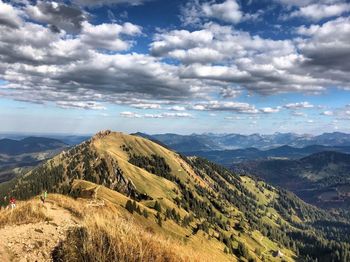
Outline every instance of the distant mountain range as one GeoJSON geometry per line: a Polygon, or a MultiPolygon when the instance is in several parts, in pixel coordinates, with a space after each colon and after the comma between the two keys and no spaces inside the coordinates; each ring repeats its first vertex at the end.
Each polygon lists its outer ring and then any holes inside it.
{"type": "Polygon", "coordinates": [[[44,160],[52,157],[69,146],[65,143],[56,139],[40,137],[28,137],[19,140],[4,138],[6,139],[0,139],[0,183],[9,180],[22,171],[26,171],[30,168],[35,166],[39,163],[44,160]]]}
{"type": "Polygon", "coordinates": [[[245,161],[253,160],[274,159],[298,159],[312,154],[326,151],[330,151],[346,153],[350,153],[350,146],[332,146],[314,145],[308,146],[301,148],[292,147],[287,145],[282,146],[266,150],[256,149],[258,148],[252,148],[229,150],[222,150],[200,151],[196,151],[182,152],[188,156],[198,156],[206,158],[212,161],[228,167],[235,163],[239,163],[245,161]]]}
{"type": "Polygon", "coordinates": [[[179,152],[203,151],[220,150],[229,150],[247,148],[253,147],[259,149],[269,149],[285,145],[287,145],[300,148],[312,145],[335,146],[350,146],[350,134],[338,132],[331,133],[325,133],[321,135],[313,135],[289,133],[275,133],[271,135],[253,134],[249,135],[233,134],[211,134],[213,133],[201,134],[182,135],[174,134],[158,134],[150,135],[142,133],[135,133],[138,135],[150,139],[158,141],[179,152]]]}
{"type": "Polygon", "coordinates": [[[232,168],[236,173],[243,174],[251,174],[263,179],[267,182],[286,189],[292,191],[305,201],[323,208],[329,208],[340,207],[350,209],[350,154],[346,154],[338,152],[327,151],[313,154],[303,158],[295,160],[287,160],[277,159],[248,161],[233,165],[232,168]]]}
{"type": "Polygon", "coordinates": [[[43,152],[41,151],[51,150],[64,147],[68,146],[61,141],[56,139],[40,137],[28,137],[20,140],[6,139],[0,139],[0,154],[15,155],[23,154],[28,153],[43,152]]]}

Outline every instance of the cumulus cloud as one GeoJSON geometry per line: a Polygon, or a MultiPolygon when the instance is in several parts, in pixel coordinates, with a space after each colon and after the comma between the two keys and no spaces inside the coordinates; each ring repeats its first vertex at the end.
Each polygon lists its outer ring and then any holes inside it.
{"type": "Polygon", "coordinates": [[[54,32],[59,32],[60,30],[64,30],[68,32],[73,33],[79,32],[82,28],[82,23],[87,20],[87,14],[81,10],[75,7],[67,5],[63,3],[51,2],[43,1],[39,1],[34,5],[29,5],[25,7],[25,11],[33,20],[49,24],[54,32]]]}
{"type": "Polygon", "coordinates": [[[177,111],[184,111],[187,109],[183,106],[173,106],[169,108],[168,109],[168,110],[177,111]]]}
{"type": "Polygon", "coordinates": [[[202,9],[205,16],[220,19],[229,22],[233,23],[237,23],[241,20],[243,15],[240,9],[240,7],[236,0],[226,0],[225,2],[212,4],[208,3],[203,4],[202,9]]]}
{"type": "Polygon", "coordinates": [[[251,20],[255,20],[259,18],[262,13],[261,11],[254,13],[245,13],[242,11],[238,1],[236,0],[212,1],[201,2],[198,0],[188,1],[183,7],[182,6],[180,19],[184,25],[200,25],[206,22],[214,19],[219,21],[224,22],[231,24],[237,24],[243,21],[251,20]]]}
{"type": "Polygon", "coordinates": [[[21,25],[22,21],[20,17],[20,11],[14,8],[9,4],[5,3],[1,0],[0,1],[0,26],[2,25],[13,28],[17,28],[21,25]]]}
{"type": "Polygon", "coordinates": [[[281,107],[271,108],[273,107],[263,107],[265,108],[261,108],[260,111],[261,112],[267,114],[274,113],[278,113],[280,111],[281,107]]]}
{"type": "Polygon", "coordinates": [[[327,22],[321,25],[312,25],[308,27],[304,26],[298,28],[298,33],[303,36],[308,37],[299,43],[299,47],[306,59],[303,64],[315,75],[319,77],[326,77],[335,81],[334,85],[349,88],[350,75],[348,73],[350,69],[350,17],[342,17],[327,22]]]}
{"type": "Polygon", "coordinates": [[[307,109],[314,108],[314,105],[310,104],[309,102],[305,101],[306,102],[291,103],[284,105],[284,108],[289,109],[296,110],[303,109],[307,109]]]}
{"type": "Polygon", "coordinates": [[[242,91],[238,89],[234,89],[229,87],[222,87],[220,91],[220,95],[224,98],[234,98],[240,95],[242,91]]]}
{"type": "MultiPolygon", "coordinates": [[[[0,79],[6,80],[6,84],[0,86],[1,95],[15,99],[40,103],[52,102],[60,107],[69,108],[103,109],[102,101],[110,103],[127,105],[141,109],[165,109],[172,112],[165,114],[152,114],[156,117],[186,117],[186,110],[225,111],[250,114],[276,113],[284,109],[296,110],[311,107],[308,102],[290,104],[283,107],[271,107],[257,108],[249,103],[233,102],[228,100],[239,96],[246,91],[266,95],[291,92],[320,93],[331,87],[349,89],[350,75],[350,21],[348,17],[342,17],[320,24],[298,27],[296,38],[280,40],[271,39],[240,30],[229,24],[235,23],[233,17],[229,18],[224,12],[231,9],[240,10],[233,1],[197,3],[201,13],[200,18],[204,17],[208,20],[195,29],[187,30],[182,29],[157,31],[151,40],[149,54],[136,53],[132,48],[142,33],[142,27],[131,23],[110,23],[94,24],[88,20],[89,13],[69,4],[39,1],[34,4],[23,4],[20,8],[0,1],[0,72],[0,79]],[[224,25],[208,21],[212,19],[230,21],[224,25]],[[183,106],[188,102],[194,106],[183,106]],[[196,103],[192,101],[208,101],[196,103]]],[[[87,1],[81,0],[81,5],[93,6],[87,1]]],[[[121,3],[124,1],[103,1],[107,3],[121,3]]],[[[247,14],[241,14],[241,21],[247,14]]],[[[134,0],[133,4],[142,3],[134,0]]]]}
{"type": "Polygon", "coordinates": [[[204,101],[206,102],[202,102],[194,104],[194,105],[190,108],[194,110],[205,111],[227,111],[239,113],[250,114],[255,114],[259,113],[259,110],[255,108],[256,107],[247,103],[237,102],[233,102],[213,101],[204,101]]]}
{"type": "Polygon", "coordinates": [[[291,13],[289,17],[305,17],[311,19],[311,20],[316,21],[326,18],[338,16],[350,11],[350,4],[346,3],[328,4],[330,5],[322,4],[318,4],[320,3],[316,4],[313,4],[302,7],[298,10],[291,13]]]}
{"type": "Polygon", "coordinates": [[[229,26],[223,26],[213,23],[208,23],[202,29],[193,31],[183,30],[174,30],[156,35],[154,41],[151,45],[151,53],[157,57],[168,57],[179,60],[183,65],[181,69],[181,77],[189,79],[197,79],[217,81],[224,83],[229,83],[234,84],[239,87],[243,87],[251,91],[266,94],[295,91],[300,92],[308,92],[312,93],[324,91],[328,85],[335,84],[333,79],[328,79],[320,76],[315,77],[311,74],[305,74],[305,70],[300,70],[301,65],[306,65],[306,58],[298,49],[297,43],[292,40],[279,40],[265,39],[258,36],[253,36],[246,32],[236,30],[229,26]],[[215,52],[219,54],[215,56],[207,55],[215,52]]]}
{"type": "Polygon", "coordinates": [[[122,35],[134,36],[141,33],[141,28],[138,26],[131,23],[125,23],[121,25],[115,23],[109,24],[104,23],[99,25],[92,25],[86,21],[83,25],[83,30],[81,36],[82,42],[94,48],[98,48],[113,51],[120,51],[129,49],[132,43],[121,38],[122,35]]]}

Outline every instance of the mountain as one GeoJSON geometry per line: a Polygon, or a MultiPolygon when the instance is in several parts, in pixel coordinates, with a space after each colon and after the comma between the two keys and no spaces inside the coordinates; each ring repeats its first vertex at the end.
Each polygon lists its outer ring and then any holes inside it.
{"type": "Polygon", "coordinates": [[[40,152],[48,150],[52,150],[62,148],[68,146],[59,140],[50,138],[38,137],[28,137],[20,140],[4,139],[0,139],[0,154],[13,155],[17,155],[31,153],[40,152]]]}
{"type": "Polygon", "coordinates": [[[285,188],[293,192],[305,201],[323,208],[328,208],[341,207],[346,209],[350,209],[350,155],[333,151],[326,151],[313,154],[303,158],[295,160],[289,160],[277,159],[249,161],[233,165],[233,170],[241,174],[246,173],[252,174],[263,179],[267,182],[280,187],[285,188]]]}
{"type": "Polygon", "coordinates": [[[229,150],[220,150],[198,151],[190,151],[184,152],[185,155],[190,156],[198,156],[206,158],[212,161],[225,166],[229,168],[232,164],[250,160],[277,159],[277,158],[284,159],[296,159],[300,158],[305,157],[311,154],[327,151],[330,151],[346,153],[350,153],[350,147],[342,146],[333,146],[311,145],[306,147],[300,148],[293,147],[286,145],[266,150],[261,150],[256,148],[252,148],[229,150]]]}
{"type": "Polygon", "coordinates": [[[221,148],[217,143],[217,142],[212,139],[214,135],[209,134],[207,135],[198,135],[194,134],[190,135],[167,134],[150,135],[142,133],[136,133],[136,135],[155,141],[157,141],[178,152],[195,151],[203,151],[215,149],[219,149],[221,148]]]}
{"type": "Polygon", "coordinates": [[[0,140],[0,183],[7,181],[11,179],[18,174],[25,172],[29,169],[35,166],[44,160],[52,157],[68,147],[68,145],[61,141],[56,139],[41,137],[27,137],[19,140],[9,139],[8,138],[0,140]]]}
{"type": "Polygon", "coordinates": [[[183,135],[173,134],[153,134],[155,135],[139,134],[139,135],[149,139],[151,138],[164,144],[176,151],[186,153],[184,152],[197,151],[228,150],[248,148],[254,147],[261,150],[265,150],[282,146],[287,145],[300,148],[314,145],[331,146],[329,147],[339,146],[343,147],[350,146],[350,134],[348,134],[337,132],[332,133],[323,133],[325,134],[315,136],[311,135],[301,135],[293,133],[275,133],[270,135],[256,134],[247,135],[235,134],[210,134],[212,133],[200,134],[183,135]]]}
{"type": "Polygon", "coordinates": [[[326,212],[303,202],[293,194],[273,187],[248,175],[240,176],[221,166],[197,157],[185,157],[142,137],[107,131],[96,134],[90,139],[56,156],[24,175],[5,183],[0,184],[0,200],[3,204],[5,194],[24,200],[30,199],[45,190],[78,198],[76,203],[69,200],[55,201],[80,217],[86,217],[82,225],[67,231],[66,236],[56,248],[55,256],[64,261],[69,257],[83,256],[79,261],[92,261],[94,256],[104,255],[105,259],[100,261],[134,261],[131,256],[158,247],[158,257],[162,257],[169,250],[173,250],[177,256],[191,254],[190,249],[195,251],[186,259],[155,259],[145,259],[144,261],[293,261],[349,261],[350,225],[345,214],[326,212]],[[121,246],[130,252],[119,253],[117,247],[123,245],[129,239],[129,246],[121,246]],[[97,206],[96,210],[78,211],[84,206],[97,206]],[[155,244],[154,239],[169,239],[167,244],[155,244]],[[134,245],[149,242],[149,248],[143,249],[134,245]],[[124,221],[130,221],[133,225],[123,226],[124,221]]]}

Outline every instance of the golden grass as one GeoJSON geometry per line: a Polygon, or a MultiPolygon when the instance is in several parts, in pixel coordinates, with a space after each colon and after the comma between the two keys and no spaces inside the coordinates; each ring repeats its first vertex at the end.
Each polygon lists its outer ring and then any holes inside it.
{"type": "Polygon", "coordinates": [[[73,215],[77,218],[81,219],[84,217],[85,211],[85,205],[82,205],[82,203],[74,200],[73,198],[64,195],[56,194],[50,194],[48,199],[50,199],[47,201],[52,201],[56,203],[58,206],[63,208],[67,210],[73,215]]]}
{"type": "Polygon", "coordinates": [[[167,261],[200,261],[199,256],[190,248],[172,240],[168,240],[158,235],[148,231],[138,226],[131,220],[126,220],[117,215],[112,206],[108,209],[101,209],[100,212],[87,215],[81,227],[76,228],[70,231],[66,239],[57,250],[56,255],[57,259],[61,261],[94,261],[98,262],[111,261],[150,261],[154,262],[167,261]]]}
{"type": "Polygon", "coordinates": [[[15,209],[8,209],[0,211],[0,228],[6,225],[17,225],[33,223],[44,221],[49,221],[50,219],[45,212],[45,207],[40,204],[38,200],[32,200],[25,202],[19,202],[15,209]]]}

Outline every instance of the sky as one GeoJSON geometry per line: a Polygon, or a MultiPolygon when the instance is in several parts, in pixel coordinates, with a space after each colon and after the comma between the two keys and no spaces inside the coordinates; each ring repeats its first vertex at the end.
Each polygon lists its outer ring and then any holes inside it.
{"type": "Polygon", "coordinates": [[[127,132],[166,133],[261,133],[288,132],[318,134],[325,132],[350,132],[350,1],[346,0],[103,0],[32,1],[28,0],[0,1],[0,132],[91,134],[106,129],[127,132]]]}

